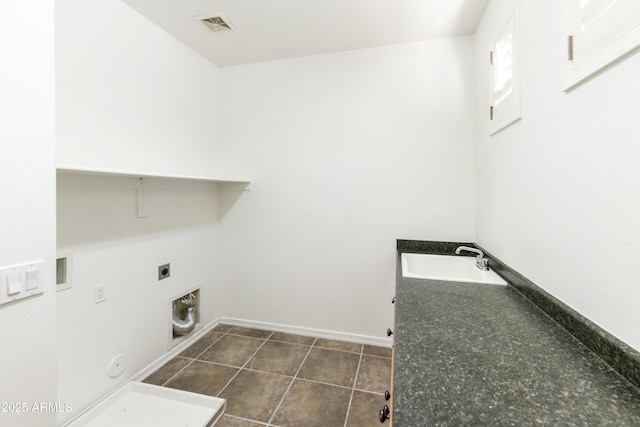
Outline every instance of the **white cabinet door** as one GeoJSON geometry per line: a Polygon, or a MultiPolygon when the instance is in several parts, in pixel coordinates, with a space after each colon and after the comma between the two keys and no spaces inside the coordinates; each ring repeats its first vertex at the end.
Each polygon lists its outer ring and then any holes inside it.
{"type": "Polygon", "coordinates": [[[565,84],[564,89],[568,90],[630,52],[640,45],[640,1],[636,0],[565,0],[564,11],[565,30],[568,36],[568,50],[567,65],[565,69],[565,84]]]}

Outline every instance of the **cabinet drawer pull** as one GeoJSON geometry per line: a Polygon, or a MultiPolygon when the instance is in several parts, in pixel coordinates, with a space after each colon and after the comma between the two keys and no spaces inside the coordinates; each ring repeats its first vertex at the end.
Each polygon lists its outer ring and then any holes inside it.
{"type": "Polygon", "coordinates": [[[381,423],[383,423],[388,419],[389,415],[389,408],[386,404],[381,410],[379,414],[379,419],[381,423]]]}
{"type": "Polygon", "coordinates": [[[387,329],[387,336],[391,336],[393,333],[394,332],[390,329],[387,329]]]}
{"type": "Polygon", "coordinates": [[[391,396],[389,391],[387,389],[384,394],[385,400],[389,401],[391,396]]]}

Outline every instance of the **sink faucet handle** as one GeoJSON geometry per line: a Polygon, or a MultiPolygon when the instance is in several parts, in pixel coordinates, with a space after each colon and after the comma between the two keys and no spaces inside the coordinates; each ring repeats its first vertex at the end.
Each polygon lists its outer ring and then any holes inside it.
{"type": "Polygon", "coordinates": [[[484,257],[484,253],[479,249],[466,246],[459,246],[454,252],[459,255],[463,251],[471,252],[476,254],[476,265],[478,269],[485,271],[489,270],[488,264],[488,260],[484,257]]]}
{"type": "Polygon", "coordinates": [[[455,253],[459,255],[462,251],[466,251],[471,252],[476,254],[479,260],[480,259],[484,257],[484,256],[483,252],[479,249],[466,246],[459,246],[455,251],[455,253]]]}

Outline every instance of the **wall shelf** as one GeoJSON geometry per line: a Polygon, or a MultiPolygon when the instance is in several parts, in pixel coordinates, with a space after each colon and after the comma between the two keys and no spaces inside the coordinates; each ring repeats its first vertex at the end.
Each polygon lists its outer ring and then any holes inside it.
{"type": "Polygon", "coordinates": [[[56,165],[57,172],[78,174],[105,175],[146,179],[151,178],[186,180],[205,182],[219,183],[221,189],[230,190],[247,191],[251,190],[251,181],[247,179],[226,178],[206,176],[198,176],[149,172],[122,170],[111,169],[91,168],[82,167],[67,165],[56,165]]]}

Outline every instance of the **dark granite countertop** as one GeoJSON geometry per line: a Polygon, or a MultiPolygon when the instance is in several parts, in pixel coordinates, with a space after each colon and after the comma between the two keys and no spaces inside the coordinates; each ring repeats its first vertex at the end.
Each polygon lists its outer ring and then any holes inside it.
{"type": "Polygon", "coordinates": [[[396,289],[393,406],[393,427],[484,425],[499,426],[555,425],[576,426],[640,426],[640,391],[589,350],[511,286],[504,286],[403,278],[398,270],[396,289]]]}

